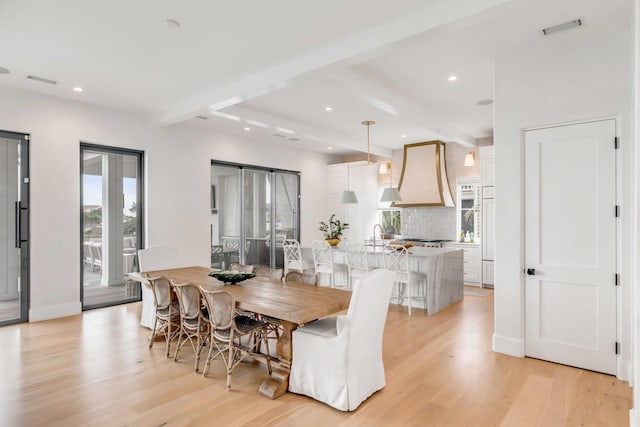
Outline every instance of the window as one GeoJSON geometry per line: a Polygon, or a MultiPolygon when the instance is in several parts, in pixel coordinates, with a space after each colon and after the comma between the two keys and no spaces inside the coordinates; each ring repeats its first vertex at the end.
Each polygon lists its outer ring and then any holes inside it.
{"type": "Polygon", "coordinates": [[[401,234],[401,214],[400,210],[381,210],[380,213],[380,223],[384,232],[387,234],[401,234]],[[392,228],[396,231],[392,233],[387,233],[387,230],[390,230],[392,228]]]}

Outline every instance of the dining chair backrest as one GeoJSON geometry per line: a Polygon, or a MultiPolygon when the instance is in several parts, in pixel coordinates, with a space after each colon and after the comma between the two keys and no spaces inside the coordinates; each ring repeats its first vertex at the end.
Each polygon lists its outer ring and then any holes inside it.
{"type": "Polygon", "coordinates": [[[178,252],[176,248],[161,246],[154,246],[147,248],[138,250],[138,258],[140,270],[144,272],[163,269],[173,268],[178,266],[177,261],[178,252]]]}
{"type": "MultiPolygon", "coordinates": [[[[200,287],[200,290],[204,298],[205,305],[209,313],[210,324],[214,330],[214,336],[216,335],[215,331],[219,331],[223,332],[228,331],[232,327],[235,310],[236,302],[233,296],[229,293],[225,291],[212,290],[211,288],[200,287]]],[[[228,334],[224,334],[224,338],[228,338],[228,334]]]]}
{"type": "Polygon", "coordinates": [[[369,270],[368,259],[368,253],[365,246],[362,244],[352,242],[348,242],[345,246],[346,255],[347,263],[350,269],[358,269],[362,270],[367,271],[369,270]]]}
{"type": "Polygon", "coordinates": [[[254,271],[256,278],[261,278],[278,280],[282,280],[283,274],[283,269],[274,269],[262,266],[257,266],[254,271]]]}
{"type": "Polygon", "coordinates": [[[239,248],[240,239],[236,237],[222,237],[222,245],[225,250],[238,250],[239,248]]]}
{"type": "Polygon", "coordinates": [[[180,308],[180,314],[182,319],[195,319],[201,314],[201,296],[200,289],[196,286],[190,283],[177,283],[171,280],[171,283],[175,290],[177,295],[180,308]]]}
{"type": "Polygon", "coordinates": [[[292,261],[302,261],[302,256],[299,242],[294,239],[285,239],[283,242],[284,255],[285,263],[288,263],[292,261]]]}
{"type": "Polygon", "coordinates": [[[285,278],[285,282],[292,282],[303,283],[311,285],[317,285],[317,276],[314,274],[306,274],[296,271],[291,271],[286,274],[285,278]]]}
{"type": "Polygon", "coordinates": [[[154,299],[154,303],[157,310],[162,310],[168,308],[171,303],[171,286],[169,280],[166,278],[161,276],[157,277],[151,277],[145,274],[145,276],[150,284],[152,291],[154,299]]]}
{"type": "Polygon", "coordinates": [[[316,267],[316,271],[318,270],[318,266],[326,265],[332,268],[333,266],[333,258],[332,254],[331,247],[326,241],[312,241],[312,249],[314,262],[316,267]]]}
{"type": "Polygon", "coordinates": [[[383,249],[383,254],[384,268],[390,270],[403,273],[409,273],[409,256],[408,249],[403,246],[396,246],[386,245],[383,249]]]}
{"type": "Polygon", "coordinates": [[[230,266],[230,270],[236,270],[245,273],[254,273],[255,267],[252,265],[247,265],[236,263],[231,263],[230,266]]]}

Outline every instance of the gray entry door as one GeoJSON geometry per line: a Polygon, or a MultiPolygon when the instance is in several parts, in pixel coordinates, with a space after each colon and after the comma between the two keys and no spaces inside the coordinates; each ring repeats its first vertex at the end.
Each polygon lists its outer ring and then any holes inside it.
{"type": "Polygon", "coordinates": [[[28,135],[0,131],[0,325],[28,321],[28,300],[29,246],[28,235],[29,231],[28,164],[28,135]]]}

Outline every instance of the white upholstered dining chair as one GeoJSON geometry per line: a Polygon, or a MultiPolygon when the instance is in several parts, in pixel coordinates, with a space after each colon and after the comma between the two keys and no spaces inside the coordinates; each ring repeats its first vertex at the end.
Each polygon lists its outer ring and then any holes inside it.
{"type": "Polygon", "coordinates": [[[323,319],[306,324],[293,332],[292,343],[293,347],[292,364],[288,391],[306,395],[343,411],[353,411],[372,394],[385,386],[385,375],[382,357],[382,342],[384,329],[395,273],[384,269],[378,269],[356,280],[347,315],[323,319]]]}
{"type": "MultiPolygon", "coordinates": [[[[177,267],[177,260],[178,252],[176,248],[161,246],[152,246],[138,251],[138,257],[139,267],[141,272],[147,272],[151,271],[177,267]]],[[[156,316],[154,298],[152,290],[145,285],[141,286],[142,292],[142,302],[141,325],[150,329],[154,327],[156,316]]]]}

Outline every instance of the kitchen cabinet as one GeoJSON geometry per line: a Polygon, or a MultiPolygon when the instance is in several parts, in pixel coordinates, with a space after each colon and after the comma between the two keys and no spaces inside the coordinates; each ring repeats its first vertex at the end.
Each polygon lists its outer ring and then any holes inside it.
{"type": "Polygon", "coordinates": [[[466,284],[477,286],[481,286],[481,262],[480,243],[466,243],[448,242],[443,244],[443,248],[450,248],[461,249],[464,251],[463,258],[463,273],[465,285],[466,284]]]}
{"type": "Polygon", "coordinates": [[[371,237],[373,226],[377,223],[378,211],[378,164],[362,162],[351,162],[329,165],[327,167],[328,194],[326,220],[333,214],[336,214],[336,218],[350,225],[343,235],[343,240],[362,243],[371,237]],[[358,200],[358,204],[343,204],[339,202],[342,191],[347,190],[347,176],[349,189],[355,192],[358,200]]]}
{"type": "Polygon", "coordinates": [[[494,146],[479,147],[480,157],[480,162],[482,194],[482,210],[481,214],[482,222],[481,254],[482,262],[482,285],[488,287],[493,287],[494,283],[494,254],[495,232],[495,214],[494,191],[494,146]]]}

